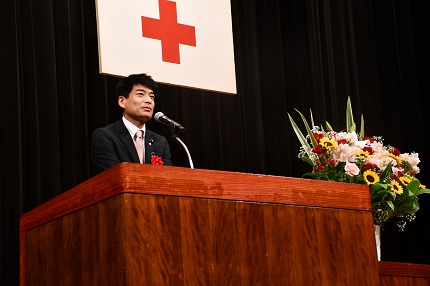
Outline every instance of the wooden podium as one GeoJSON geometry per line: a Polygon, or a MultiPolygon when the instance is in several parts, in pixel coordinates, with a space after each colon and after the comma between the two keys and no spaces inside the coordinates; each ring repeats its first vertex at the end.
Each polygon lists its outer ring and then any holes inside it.
{"type": "Polygon", "coordinates": [[[314,285],[380,285],[372,216],[368,186],[362,185],[240,173],[127,163],[122,163],[88,180],[22,216],[20,228],[20,277],[21,285],[92,285],[314,285]]]}

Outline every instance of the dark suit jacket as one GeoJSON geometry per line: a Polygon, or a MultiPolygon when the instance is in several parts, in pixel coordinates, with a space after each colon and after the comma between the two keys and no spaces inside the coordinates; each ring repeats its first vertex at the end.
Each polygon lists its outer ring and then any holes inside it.
{"type": "MultiPolygon", "coordinates": [[[[139,163],[138,155],[132,138],[131,137],[129,132],[123,122],[122,117],[116,122],[93,131],[91,141],[91,157],[95,172],[99,173],[121,162],[132,162],[139,163]]],[[[151,156],[154,155],[161,157],[165,166],[172,166],[171,155],[169,145],[165,137],[146,129],[145,136],[145,164],[151,164],[151,156]]]]}

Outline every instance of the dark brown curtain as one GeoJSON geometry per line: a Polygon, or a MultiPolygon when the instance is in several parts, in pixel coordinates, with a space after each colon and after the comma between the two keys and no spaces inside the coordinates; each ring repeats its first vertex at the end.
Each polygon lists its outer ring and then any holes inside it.
{"type": "MultiPolygon", "coordinates": [[[[307,114],[311,108],[316,122],[328,121],[337,129],[345,128],[346,97],[351,96],[356,122],[362,113],[365,119],[366,135],[383,135],[386,142],[396,146],[403,152],[416,152],[420,154],[421,180],[430,186],[430,159],[425,137],[427,118],[426,100],[430,95],[430,18],[425,7],[426,0],[293,0],[289,1],[277,0],[256,1],[250,0],[231,0],[232,8],[238,92],[235,96],[162,85],[155,108],[186,126],[186,132],[180,136],[189,149],[196,168],[299,177],[310,169],[296,157],[300,146],[289,123],[287,112],[296,117],[295,108],[307,114]]],[[[92,174],[89,158],[89,140],[92,130],[120,118],[114,91],[117,78],[99,75],[95,1],[75,1],[5,0],[0,11],[0,27],[2,43],[0,47],[2,96],[1,107],[2,151],[0,181],[1,192],[0,215],[1,226],[0,285],[19,285],[19,219],[22,214],[89,178],[92,174]]],[[[423,195],[417,219],[409,223],[404,233],[388,228],[382,235],[382,260],[430,264],[430,227],[430,198],[423,195]]],[[[175,166],[188,167],[188,158],[180,145],[169,137],[170,130],[152,121],[149,127],[169,138],[175,166]]],[[[143,67],[142,72],[152,73],[143,67]]]]}

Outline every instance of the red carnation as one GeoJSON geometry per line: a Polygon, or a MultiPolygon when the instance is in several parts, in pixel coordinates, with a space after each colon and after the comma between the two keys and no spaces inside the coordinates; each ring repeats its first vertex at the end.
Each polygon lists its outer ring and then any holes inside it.
{"type": "Polygon", "coordinates": [[[154,165],[162,165],[164,164],[161,157],[153,155],[151,158],[151,164],[154,165]]]}
{"type": "Polygon", "coordinates": [[[324,152],[324,151],[321,145],[319,144],[314,148],[313,147],[312,152],[318,154],[323,154],[324,152]]]}
{"type": "Polygon", "coordinates": [[[373,149],[369,146],[365,146],[363,149],[363,151],[367,151],[369,154],[373,154],[373,149]]]}
{"type": "Polygon", "coordinates": [[[398,156],[402,153],[395,147],[392,147],[391,152],[393,154],[396,156],[398,156]]]}
{"type": "Polygon", "coordinates": [[[319,143],[320,141],[324,136],[323,134],[315,133],[313,133],[313,135],[316,141],[319,143]]]}
{"type": "Polygon", "coordinates": [[[373,169],[374,170],[378,170],[379,168],[378,169],[377,165],[369,163],[366,163],[363,167],[364,170],[369,170],[373,169]]]}
{"type": "Polygon", "coordinates": [[[369,137],[363,137],[363,140],[369,140],[370,143],[373,143],[375,140],[373,138],[369,137]]]}

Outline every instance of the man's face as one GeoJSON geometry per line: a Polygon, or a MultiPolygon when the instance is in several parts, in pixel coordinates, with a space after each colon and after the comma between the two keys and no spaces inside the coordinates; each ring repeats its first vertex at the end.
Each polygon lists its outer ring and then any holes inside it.
{"type": "Polygon", "coordinates": [[[155,102],[155,96],[152,89],[139,84],[135,85],[130,93],[128,98],[121,96],[118,97],[118,103],[124,110],[124,116],[131,122],[140,128],[145,123],[152,118],[155,102]]]}

